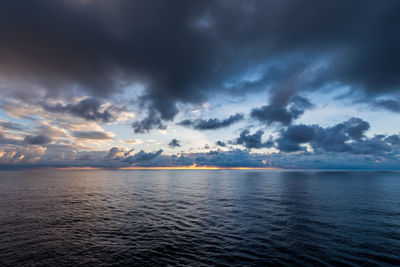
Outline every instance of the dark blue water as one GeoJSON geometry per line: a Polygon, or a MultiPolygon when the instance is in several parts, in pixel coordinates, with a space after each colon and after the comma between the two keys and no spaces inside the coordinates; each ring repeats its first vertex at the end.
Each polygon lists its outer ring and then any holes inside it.
{"type": "Polygon", "coordinates": [[[136,265],[145,266],[186,265],[195,266],[218,265],[222,266],[271,265],[400,265],[400,172],[367,172],[267,171],[221,170],[170,171],[0,171],[0,266],[41,265],[45,266],[80,265],[136,265]]]}

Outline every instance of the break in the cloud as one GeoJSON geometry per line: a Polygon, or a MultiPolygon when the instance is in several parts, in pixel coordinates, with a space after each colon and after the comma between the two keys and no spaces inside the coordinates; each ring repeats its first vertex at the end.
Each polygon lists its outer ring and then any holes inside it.
{"type": "Polygon", "coordinates": [[[226,0],[204,1],[156,1],[104,0],[70,1],[60,0],[21,1],[5,0],[0,2],[0,159],[4,164],[86,164],[102,165],[113,164],[191,164],[197,160],[201,164],[236,164],[242,158],[242,164],[259,164],[264,160],[287,166],[285,158],[298,165],[311,166],[347,165],[348,160],[340,160],[340,155],[362,162],[357,166],[370,166],[370,160],[386,166],[396,166],[398,130],[393,122],[400,111],[400,37],[398,33],[400,2],[396,0],[376,1],[372,0],[304,1],[230,1],[226,0]],[[180,155],[164,155],[161,150],[168,151],[179,146],[180,155]],[[224,150],[209,155],[205,151],[217,148],[224,150]],[[147,139],[157,140],[153,142],[135,141],[147,139]],[[256,154],[260,149],[266,155],[256,154]],[[307,162],[296,157],[308,158],[307,162]]]}

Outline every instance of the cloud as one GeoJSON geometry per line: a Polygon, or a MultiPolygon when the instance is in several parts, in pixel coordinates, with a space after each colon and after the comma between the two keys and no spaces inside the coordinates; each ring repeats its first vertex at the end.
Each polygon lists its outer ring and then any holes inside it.
{"type": "Polygon", "coordinates": [[[265,132],[261,130],[259,130],[255,133],[251,135],[249,130],[246,129],[241,132],[239,137],[238,137],[234,143],[235,144],[242,145],[248,149],[253,149],[253,148],[257,149],[264,148],[269,148],[273,146],[274,144],[272,140],[271,139],[265,142],[262,141],[262,136],[265,132]]]}
{"type": "Polygon", "coordinates": [[[139,139],[128,139],[123,141],[126,143],[131,144],[142,144],[143,142],[143,140],[139,139]]]}
{"type": "Polygon", "coordinates": [[[135,154],[127,157],[122,160],[123,162],[134,163],[146,161],[149,161],[160,155],[164,151],[161,149],[157,150],[159,151],[151,152],[145,152],[142,150],[135,154]]]}
{"type": "Polygon", "coordinates": [[[15,164],[32,164],[40,160],[43,155],[45,154],[46,148],[41,146],[31,146],[29,147],[21,147],[10,149],[6,149],[0,148],[0,164],[4,166],[5,165],[10,164],[14,165],[15,164]]]}
{"type": "Polygon", "coordinates": [[[398,101],[391,99],[381,99],[373,101],[373,106],[383,108],[393,112],[400,112],[400,104],[398,101]]]}
{"type": "Polygon", "coordinates": [[[226,143],[222,141],[218,140],[216,143],[217,146],[225,147],[226,145],[226,143]]]}
{"type": "Polygon", "coordinates": [[[24,130],[25,127],[22,125],[17,123],[6,121],[0,121],[0,127],[6,129],[14,131],[20,131],[24,130]]]}
{"type": "Polygon", "coordinates": [[[112,140],[114,139],[112,135],[109,133],[97,131],[75,131],[77,132],[73,132],[72,134],[75,138],[89,140],[112,140]]]}
{"type": "Polygon", "coordinates": [[[59,103],[55,104],[51,104],[45,103],[41,106],[46,110],[51,112],[62,113],[68,113],[86,120],[89,120],[106,123],[108,122],[117,121],[119,113],[126,111],[126,109],[121,107],[115,106],[106,106],[101,104],[97,99],[91,98],[86,98],[76,103],[64,105],[59,103]]]}
{"type": "Polygon", "coordinates": [[[192,158],[194,163],[195,163],[199,166],[210,166],[233,167],[268,167],[263,163],[263,159],[258,156],[260,155],[254,154],[250,154],[248,150],[243,150],[235,149],[237,150],[225,151],[211,151],[207,153],[199,153],[187,154],[186,157],[192,158]]]}
{"type": "Polygon", "coordinates": [[[112,147],[109,151],[106,157],[106,159],[120,159],[124,154],[124,149],[121,149],[117,147],[112,147]]]}
{"type": "Polygon", "coordinates": [[[3,133],[0,133],[0,144],[5,145],[13,144],[14,145],[21,145],[22,142],[19,140],[14,138],[10,138],[6,136],[5,137],[3,133]]]}
{"type": "MultiPolygon", "coordinates": [[[[0,167],[4,168],[8,166],[16,167],[20,164],[35,164],[23,166],[87,166],[116,168],[134,165],[135,166],[187,166],[195,163],[199,166],[244,167],[275,167],[292,169],[297,168],[344,169],[399,169],[400,139],[399,135],[376,135],[370,138],[365,136],[358,140],[351,139],[350,135],[345,133],[348,139],[347,143],[352,149],[347,151],[334,150],[324,153],[316,148],[321,145],[316,141],[319,134],[314,132],[310,137],[305,127],[299,127],[286,136],[294,142],[303,145],[307,143],[315,149],[314,151],[301,150],[296,153],[250,153],[250,149],[232,149],[227,151],[217,150],[199,153],[181,153],[177,155],[162,155],[162,150],[151,152],[140,151],[134,155],[132,150],[118,147],[114,147],[107,151],[87,151],[83,152],[67,151],[58,154],[48,153],[47,147],[37,146],[24,147],[17,145],[11,148],[0,147],[0,167]]],[[[313,130],[318,130],[318,126],[306,126],[313,130]]],[[[328,131],[336,126],[321,128],[328,131]]],[[[297,125],[287,127],[292,128],[297,125]]]]}
{"type": "Polygon", "coordinates": [[[400,145],[400,136],[398,135],[391,135],[385,138],[386,143],[387,142],[391,144],[391,145],[395,145],[396,146],[400,145]]]}
{"type": "Polygon", "coordinates": [[[132,127],[133,127],[135,133],[144,133],[148,132],[152,129],[154,128],[163,129],[161,130],[166,129],[165,123],[164,125],[159,114],[155,111],[149,111],[148,116],[144,119],[143,120],[132,123],[132,127]]]}
{"type": "Polygon", "coordinates": [[[257,108],[251,110],[250,117],[268,125],[273,123],[278,122],[284,125],[288,125],[292,123],[292,121],[298,118],[303,114],[305,110],[313,107],[313,104],[309,100],[299,96],[293,96],[291,102],[288,107],[279,105],[280,104],[275,103],[257,108]]]}
{"type": "Polygon", "coordinates": [[[180,141],[177,140],[177,139],[173,139],[169,142],[168,146],[170,146],[172,148],[180,147],[181,145],[180,146],[180,141]]]}
{"type": "Polygon", "coordinates": [[[189,120],[184,120],[179,123],[179,125],[185,126],[187,127],[191,127],[197,130],[214,130],[231,126],[231,125],[240,121],[243,120],[244,116],[243,114],[237,113],[235,115],[231,115],[231,116],[225,119],[219,119],[215,118],[206,120],[202,119],[198,119],[193,121],[189,120]]]}
{"type": "Polygon", "coordinates": [[[300,144],[305,143],[311,141],[314,137],[315,133],[314,132],[314,128],[304,125],[293,125],[295,126],[290,126],[284,131],[282,131],[280,136],[277,140],[277,144],[278,144],[277,148],[281,151],[286,152],[293,152],[303,150],[306,148],[300,146],[300,144]]]}
{"type": "MultiPolygon", "coordinates": [[[[391,166],[399,166],[398,159],[400,139],[398,134],[375,134],[367,121],[355,118],[328,126],[299,124],[298,119],[314,106],[304,95],[318,101],[328,91],[333,96],[348,90],[341,100],[359,100],[368,104],[369,108],[400,112],[399,96],[400,84],[400,37],[398,33],[400,1],[394,0],[379,2],[373,0],[333,1],[305,0],[301,2],[288,0],[274,1],[177,1],[171,4],[161,0],[68,1],[62,0],[24,1],[0,0],[0,107],[8,114],[0,114],[4,120],[14,117],[21,119],[14,122],[0,121],[0,149],[5,162],[37,162],[41,164],[84,164],[85,159],[95,166],[125,166],[131,163],[146,165],[191,164],[196,161],[202,164],[245,164],[257,166],[264,160],[282,166],[301,164],[305,166],[377,166],[378,162],[391,166]],[[135,154],[126,148],[114,147],[110,151],[97,141],[95,146],[81,145],[88,140],[112,140],[117,143],[123,140],[113,138],[114,134],[104,132],[99,123],[121,122],[130,108],[140,111],[137,121],[129,121],[135,133],[146,133],[156,128],[163,129],[174,122],[179,112],[196,109],[206,101],[226,109],[226,104],[248,98],[248,103],[255,97],[264,97],[257,100],[258,106],[248,107],[249,117],[263,128],[276,126],[275,137],[264,137],[264,131],[243,131],[237,139],[229,141],[219,141],[215,144],[228,150],[230,145],[242,146],[246,151],[216,151],[175,155],[164,155],[160,152],[139,151],[135,154]],[[256,149],[273,148],[280,151],[269,155],[255,154],[256,149]]],[[[207,118],[183,120],[180,125],[203,131],[224,128],[245,120],[244,115],[235,111],[231,117],[221,118],[211,115],[207,118]]],[[[203,150],[203,145],[217,140],[213,134],[192,147],[203,150]]],[[[119,135],[126,125],[118,125],[119,135]]],[[[129,146],[140,142],[126,140],[129,146]]],[[[329,122],[336,114],[329,113],[329,122]]],[[[158,140],[148,146],[157,146],[158,140]]]]}
{"type": "MultiPolygon", "coordinates": [[[[4,77],[36,85],[46,91],[46,97],[83,93],[98,97],[106,97],[119,92],[128,85],[138,81],[145,85],[140,100],[148,115],[134,127],[136,132],[145,132],[152,128],[161,128],[163,122],[173,120],[178,112],[177,103],[201,103],[217,90],[232,93],[231,87],[225,85],[233,80],[237,81],[252,69],[263,67],[262,80],[256,87],[272,90],[276,92],[287,91],[288,96],[299,90],[314,90],[332,84],[346,85],[373,98],[379,95],[397,92],[400,84],[400,54],[397,49],[400,41],[396,26],[400,23],[398,12],[400,3],[396,0],[379,3],[373,0],[359,1],[335,1],[331,3],[311,0],[300,3],[287,0],[277,2],[263,1],[230,2],[226,1],[179,1],[175,3],[119,0],[111,1],[90,1],[85,4],[68,1],[24,1],[22,6],[21,2],[9,0],[1,2],[0,15],[0,34],[2,38],[0,72],[4,77]],[[275,65],[275,76],[283,76],[292,81],[288,91],[280,81],[276,83],[267,78],[271,65],[275,65]],[[296,68],[291,67],[292,62],[300,62],[296,68]]],[[[106,112],[83,117],[107,122],[113,120],[106,112]]],[[[255,82],[241,82],[240,93],[246,92],[255,82]]],[[[48,107],[48,109],[72,112],[64,106],[48,107]]],[[[288,117],[279,120],[287,124],[288,117]]]]}
{"type": "Polygon", "coordinates": [[[383,135],[376,135],[370,138],[365,136],[365,132],[370,128],[369,123],[359,118],[351,118],[346,121],[333,126],[324,128],[317,125],[294,125],[290,126],[286,129],[281,131],[280,135],[276,140],[278,149],[282,152],[293,152],[306,151],[304,144],[308,143],[316,154],[333,153],[341,153],[360,154],[380,156],[389,153],[399,153],[398,149],[400,144],[400,137],[396,135],[387,136],[383,135]]]}
{"type": "Polygon", "coordinates": [[[78,161],[94,161],[94,157],[93,159],[92,155],[88,154],[85,154],[81,155],[78,157],[77,158],[78,161]]]}
{"type": "Polygon", "coordinates": [[[62,143],[71,143],[71,136],[66,130],[61,128],[62,127],[57,127],[46,123],[45,121],[44,123],[36,126],[36,129],[35,134],[38,135],[42,135],[47,137],[53,141],[53,145],[55,143],[61,144],[62,143]]]}
{"type": "Polygon", "coordinates": [[[29,135],[25,137],[24,142],[28,144],[35,145],[44,145],[49,144],[52,140],[47,136],[43,135],[39,135],[33,136],[34,135],[29,135]]]}
{"type": "Polygon", "coordinates": [[[134,149],[128,150],[125,148],[112,147],[108,152],[108,153],[105,157],[106,159],[119,160],[123,160],[127,157],[132,156],[134,149]]]}

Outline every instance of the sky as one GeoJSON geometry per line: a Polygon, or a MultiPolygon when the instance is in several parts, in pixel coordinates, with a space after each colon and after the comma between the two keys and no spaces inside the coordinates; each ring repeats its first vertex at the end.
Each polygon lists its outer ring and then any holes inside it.
{"type": "Polygon", "coordinates": [[[348,0],[326,1],[314,0],[294,1],[288,0],[248,1],[78,0],[2,0],[0,4],[0,168],[45,167],[103,167],[107,168],[181,166],[253,167],[295,169],[400,169],[400,33],[400,0],[348,0]]]}

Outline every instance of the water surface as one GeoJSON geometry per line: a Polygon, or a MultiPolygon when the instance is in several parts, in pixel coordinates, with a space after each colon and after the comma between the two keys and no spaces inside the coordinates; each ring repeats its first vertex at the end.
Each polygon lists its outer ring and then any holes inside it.
{"type": "Polygon", "coordinates": [[[218,170],[96,171],[37,171],[0,171],[0,262],[2,266],[46,265],[51,266],[74,265],[135,265],[146,266],[185,265],[196,266],[217,265],[224,266],[267,265],[400,265],[400,172],[314,171],[218,170]]]}

